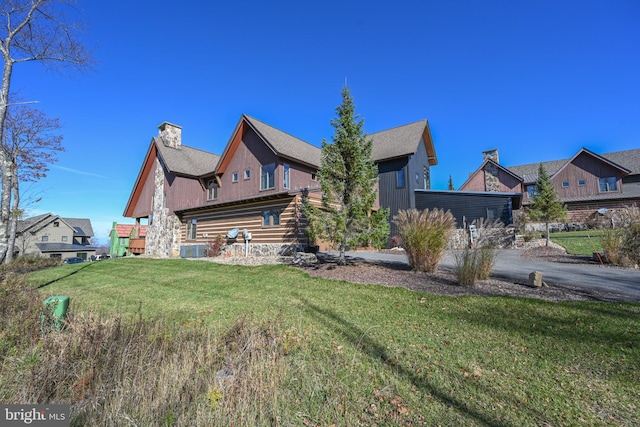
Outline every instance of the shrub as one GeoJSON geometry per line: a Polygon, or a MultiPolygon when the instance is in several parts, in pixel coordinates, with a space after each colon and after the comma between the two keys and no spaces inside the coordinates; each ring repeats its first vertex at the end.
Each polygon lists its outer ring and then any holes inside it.
{"type": "Polygon", "coordinates": [[[478,276],[478,264],[477,260],[478,256],[478,250],[467,248],[461,251],[455,253],[456,274],[457,278],[459,284],[465,286],[473,286],[475,283],[478,276]]]}
{"type": "Polygon", "coordinates": [[[213,239],[207,242],[207,257],[216,257],[221,255],[226,242],[226,237],[220,234],[213,239]]]}
{"type": "Polygon", "coordinates": [[[625,264],[632,266],[640,265],[640,221],[638,222],[634,222],[624,229],[622,233],[622,251],[624,255],[625,264]]]}
{"type": "Polygon", "coordinates": [[[419,211],[415,209],[400,210],[394,218],[394,222],[398,227],[399,233],[406,251],[409,264],[415,270],[433,273],[437,268],[448,246],[450,235],[455,225],[455,220],[451,212],[439,209],[419,211]]]}
{"type": "Polygon", "coordinates": [[[621,251],[622,243],[622,230],[618,229],[605,229],[603,233],[601,238],[601,242],[606,262],[617,265],[621,261],[620,257],[622,253],[621,251]]]}

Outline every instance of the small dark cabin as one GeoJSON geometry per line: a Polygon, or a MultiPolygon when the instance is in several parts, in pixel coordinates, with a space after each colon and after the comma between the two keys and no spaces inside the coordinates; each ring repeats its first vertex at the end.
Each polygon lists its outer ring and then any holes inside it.
{"type": "Polygon", "coordinates": [[[479,192],[424,190],[415,190],[416,209],[421,210],[427,209],[431,210],[436,208],[451,211],[456,220],[458,228],[465,228],[475,220],[482,218],[493,220],[499,219],[506,225],[513,224],[513,211],[521,208],[522,193],[492,192],[479,192]]]}

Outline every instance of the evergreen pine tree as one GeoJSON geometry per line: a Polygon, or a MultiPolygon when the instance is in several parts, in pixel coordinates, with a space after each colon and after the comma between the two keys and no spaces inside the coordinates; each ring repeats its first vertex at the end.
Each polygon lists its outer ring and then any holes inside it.
{"type": "Polygon", "coordinates": [[[528,210],[528,213],[531,220],[545,222],[546,240],[546,246],[549,246],[549,223],[556,221],[565,221],[567,216],[567,209],[563,202],[559,199],[548,174],[542,164],[539,164],[538,177],[536,181],[537,191],[533,198],[533,201],[528,210]]]}
{"type": "Polygon", "coordinates": [[[322,192],[322,209],[315,208],[306,200],[304,206],[305,214],[309,222],[309,231],[312,237],[326,240],[336,245],[340,253],[338,263],[345,264],[345,252],[347,248],[365,245],[380,247],[385,244],[389,233],[388,210],[384,209],[373,211],[377,193],[376,186],[377,167],[372,159],[372,141],[363,130],[364,123],[355,112],[355,106],[349,89],[345,87],[342,91],[342,104],[336,108],[336,117],[330,122],[335,129],[332,143],[322,140],[322,154],[321,167],[318,173],[322,192]]]}
{"type": "Polygon", "coordinates": [[[452,177],[453,176],[449,175],[448,188],[448,190],[452,191],[456,189],[455,188],[453,182],[452,177]]]}

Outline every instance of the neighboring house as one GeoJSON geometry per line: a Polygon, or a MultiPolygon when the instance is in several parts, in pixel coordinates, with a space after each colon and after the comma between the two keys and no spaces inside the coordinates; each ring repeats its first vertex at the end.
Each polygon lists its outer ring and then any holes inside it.
{"type": "Polygon", "coordinates": [[[96,253],[96,248],[91,245],[91,239],[94,235],[90,219],[74,218],[64,218],[48,213],[18,221],[16,237],[16,256],[29,255],[64,259],[75,257],[79,257],[86,260],[96,253]]]}
{"type": "MultiPolygon", "coordinates": [[[[136,226],[132,224],[117,224],[117,222],[113,222],[112,228],[109,235],[110,237],[110,257],[119,257],[142,253],[145,252],[137,252],[135,245],[132,245],[132,241],[138,236],[138,238],[143,240],[146,236],[146,225],[141,225],[137,231],[136,226]]],[[[142,247],[144,249],[143,244],[142,247]]]]}
{"type": "MultiPolygon", "coordinates": [[[[178,256],[183,245],[205,244],[219,235],[231,235],[230,242],[244,243],[244,230],[250,233],[253,253],[269,254],[276,253],[285,245],[306,245],[305,222],[301,211],[302,197],[308,197],[316,206],[321,204],[320,183],[316,177],[321,161],[321,149],[247,115],[242,115],[220,157],[182,144],[180,127],[165,122],[159,126],[159,136],[152,139],[123,215],[136,219],[136,228],[146,219],[148,223],[145,253],[163,256],[178,256]]],[[[389,207],[393,216],[398,210],[416,206],[413,191],[417,188],[429,188],[429,167],[437,163],[427,120],[419,122],[370,135],[373,141],[373,157],[379,168],[379,201],[381,207],[389,207]]]]}
{"type": "MultiPolygon", "coordinates": [[[[627,206],[640,205],[640,149],[615,152],[599,155],[583,147],[570,159],[541,162],[548,173],[558,195],[568,208],[569,220],[575,222],[587,222],[595,220],[606,211],[627,206]]],[[[523,205],[530,205],[537,190],[535,183],[538,177],[539,163],[505,167],[499,164],[496,149],[485,153],[485,160],[480,166],[459,189],[469,191],[515,191],[523,193],[523,205]]]]}

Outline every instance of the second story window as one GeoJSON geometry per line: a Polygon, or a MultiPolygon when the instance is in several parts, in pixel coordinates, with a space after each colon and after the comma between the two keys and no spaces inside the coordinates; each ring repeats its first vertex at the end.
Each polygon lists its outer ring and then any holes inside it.
{"type": "Polygon", "coordinates": [[[291,188],[290,187],[290,167],[288,164],[284,164],[283,167],[284,172],[283,173],[283,187],[287,189],[291,188]]]}
{"type": "Polygon", "coordinates": [[[213,200],[217,199],[218,185],[216,180],[212,179],[207,182],[207,200],[213,200]]]}
{"type": "Polygon", "coordinates": [[[538,189],[537,185],[527,185],[526,188],[528,198],[532,198],[536,196],[538,193],[538,189]]]}
{"type": "Polygon", "coordinates": [[[403,169],[396,171],[397,184],[397,188],[404,188],[405,186],[405,173],[404,169],[403,169]]]}
{"type": "Polygon", "coordinates": [[[239,174],[236,172],[232,174],[232,182],[238,182],[239,178],[239,174]]]}
{"type": "Polygon", "coordinates": [[[44,242],[48,242],[48,237],[47,235],[43,235],[41,238],[41,241],[44,242]]]}
{"type": "Polygon", "coordinates": [[[63,242],[67,242],[68,240],[68,236],[61,236],[61,241],[63,242]]]}
{"type": "Polygon", "coordinates": [[[275,164],[274,163],[266,165],[261,167],[261,177],[260,190],[272,189],[275,188],[275,164]]]}
{"type": "Polygon", "coordinates": [[[250,179],[251,176],[250,169],[246,169],[244,172],[244,179],[246,180],[250,179]]]}
{"type": "Polygon", "coordinates": [[[617,181],[615,177],[609,177],[605,178],[599,178],[599,188],[600,192],[606,192],[617,191],[617,181]]]}

